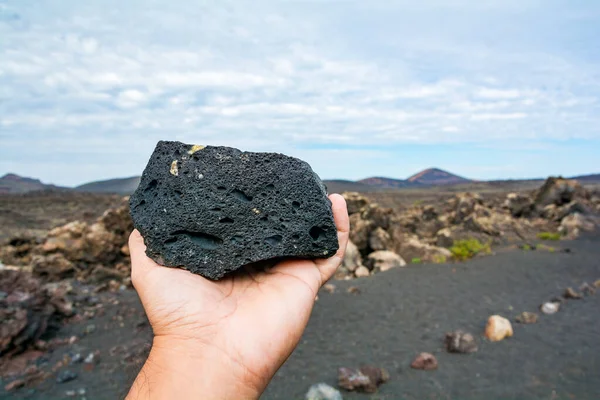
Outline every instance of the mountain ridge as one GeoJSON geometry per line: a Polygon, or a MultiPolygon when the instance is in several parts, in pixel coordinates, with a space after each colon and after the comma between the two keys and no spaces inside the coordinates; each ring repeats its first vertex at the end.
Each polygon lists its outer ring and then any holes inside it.
{"type": "MultiPolygon", "coordinates": [[[[513,182],[525,182],[542,181],[546,178],[490,180],[485,181],[471,180],[437,168],[428,168],[413,175],[406,179],[400,179],[384,177],[371,177],[355,181],[339,179],[323,180],[329,191],[340,193],[346,191],[371,192],[389,189],[416,188],[422,188],[438,186],[451,186],[456,184],[486,182],[492,183],[513,182]]],[[[71,188],[50,184],[46,184],[35,178],[23,177],[13,173],[9,173],[0,178],[0,194],[17,194],[35,191],[52,190],[69,190],[94,193],[110,193],[126,195],[131,194],[138,187],[140,176],[93,181],[71,188]]],[[[573,176],[569,178],[588,183],[600,183],[600,173],[573,176]]]]}

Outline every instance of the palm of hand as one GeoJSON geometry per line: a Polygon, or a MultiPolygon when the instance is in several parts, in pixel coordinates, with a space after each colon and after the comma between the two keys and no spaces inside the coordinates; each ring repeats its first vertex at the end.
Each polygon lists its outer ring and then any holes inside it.
{"type": "Polygon", "coordinates": [[[336,255],[326,260],[301,260],[285,261],[264,272],[234,275],[219,281],[211,281],[183,270],[161,267],[145,256],[143,240],[136,230],[129,239],[132,255],[132,278],[148,316],[156,337],[169,337],[192,342],[206,344],[245,370],[247,374],[266,383],[291,353],[298,342],[307,323],[319,287],[332,276],[339,265],[343,256],[348,236],[348,219],[344,202],[341,196],[331,196],[337,228],[340,249],[336,255]]]}

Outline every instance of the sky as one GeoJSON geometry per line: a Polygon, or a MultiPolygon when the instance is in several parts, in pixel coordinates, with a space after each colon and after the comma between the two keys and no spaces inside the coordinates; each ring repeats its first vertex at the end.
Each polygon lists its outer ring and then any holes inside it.
{"type": "Polygon", "coordinates": [[[474,179],[541,177],[556,174],[569,176],[600,171],[600,2],[593,0],[405,0],[277,0],[172,0],[168,1],[145,0],[0,0],[0,175],[11,172],[62,185],[76,185],[95,180],[140,175],[158,139],[190,143],[232,146],[248,151],[274,151],[307,160],[322,178],[359,179],[371,176],[405,178],[427,167],[438,167],[474,179]]]}

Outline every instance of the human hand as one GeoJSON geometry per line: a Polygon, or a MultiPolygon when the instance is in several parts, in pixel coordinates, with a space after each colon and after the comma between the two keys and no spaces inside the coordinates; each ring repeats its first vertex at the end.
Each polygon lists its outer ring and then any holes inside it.
{"type": "Polygon", "coordinates": [[[153,346],[147,361],[131,389],[127,398],[188,399],[254,399],[259,397],[275,373],[296,347],[307,323],[319,288],[335,273],[343,258],[348,238],[349,222],[345,201],[341,195],[330,195],[334,217],[338,232],[339,251],[329,259],[284,261],[265,271],[235,274],[218,281],[212,281],[184,270],[162,267],[146,256],[143,239],[137,230],[131,234],[129,242],[132,265],[132,281],[139,295],[154,332],[153,346]]]}

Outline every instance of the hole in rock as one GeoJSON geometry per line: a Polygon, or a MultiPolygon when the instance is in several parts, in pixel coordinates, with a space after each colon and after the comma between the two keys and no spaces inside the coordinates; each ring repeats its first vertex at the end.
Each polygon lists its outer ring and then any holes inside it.
{"type": "Polygon", "coordinates": [[[172,237],[168,239],[163,243],[167,244],[171,244],[177,242],[178,238],[176,237],[172,237]]]}
{"type": "Polygon", "coordinates": [[[180,196],[181,197],[183,197],[183,192],[179,190],[174,190],[174,193],[180,196]]]}
{"type": "Polygon", "coordinates": [[[264,216],[259,219],[261,222],[268,222],[268,217],[266,216],[264,216]]]}
{"type": "Polygon", "coordinates": [[[219,212],[222,210],[222,209],[218,207],[213,207],[215,208],[211,208],[210,211],[219,212]]]}
{"type": "Polygon", "coordinates": [[[300,235],[296,234],[294,234],[293,236],[292,234],[292,239],[296,240],[300,239],[300,235]]]}
{"type": "Polygon", "coordinates": [[[226,187],[222,186],[217,186],[217,190],[221,191],[225,191],[226,189],[226,187]]]}
{"type": "Polygon", "coordinates": [[[314,226],[310,229],[309,233],[313,240],[317,241],[323,237],[325,235],[326,231],[320,227],[318,226],[314,226]]]}
{"type": "Polygon", "coordinates": [[[232,237],[230,239],[233,244],[236,244],[242,242],[243,238],[242,236],[237,235],[232,237]]]}
{"type": "Polygon", "coordinates": [[[136,208],[140,207],[146,204],[146,202],[143,198],[135,207],[136,208]]]}
{"type": "Polygon", "coordinates": [[[158,181],[156,180],[152,180],[144,190],[144,192],[148,192],[148,191],[152,190],[158,186],[158,181]]]}
{"type": "Polygon", "coordinates": [[[297,201],[293,201],[292,204],[293,207],[297,209],[298,208],[300,207],[300,203],[297,201]]]}
{"type": "Polygon", "coordinates": [[[184,238],[192,242],[196,245],[203,249],[209,250],[213,250],[217,248],[222,245],[223,241],[219,237],[202,232],[196,232],[184,230],[180,230],[173,233],[172,235],[177,239],[180,237],[184,238]]]}
{"type": "Polygon", "coordinates": [[[234,220],[233,219],[228,217],[225,217],[221,219],[218,221],[221,223],[234,223],[234,220]]]}
{"type": "Polygon", "coordinates": [[[232,191],[231,194],[238,199],[243,202],[250,202],[252,201],[252,197],[247,195],[242,191],[238,189],[236,189],[232,191]]]}
{"type": "Polygon", "coordinates": [[[266,189],[271,190],[275,189],[275,186],[272,184],[268,184],[266,187],[266,189]]]}
{"type": "Polygon", "coordinates": [[[275,246],[281,242],[283,238],[281,235],[274,235],[264,239],[264,241],[268,244],[272,246],[275,246]]]}

